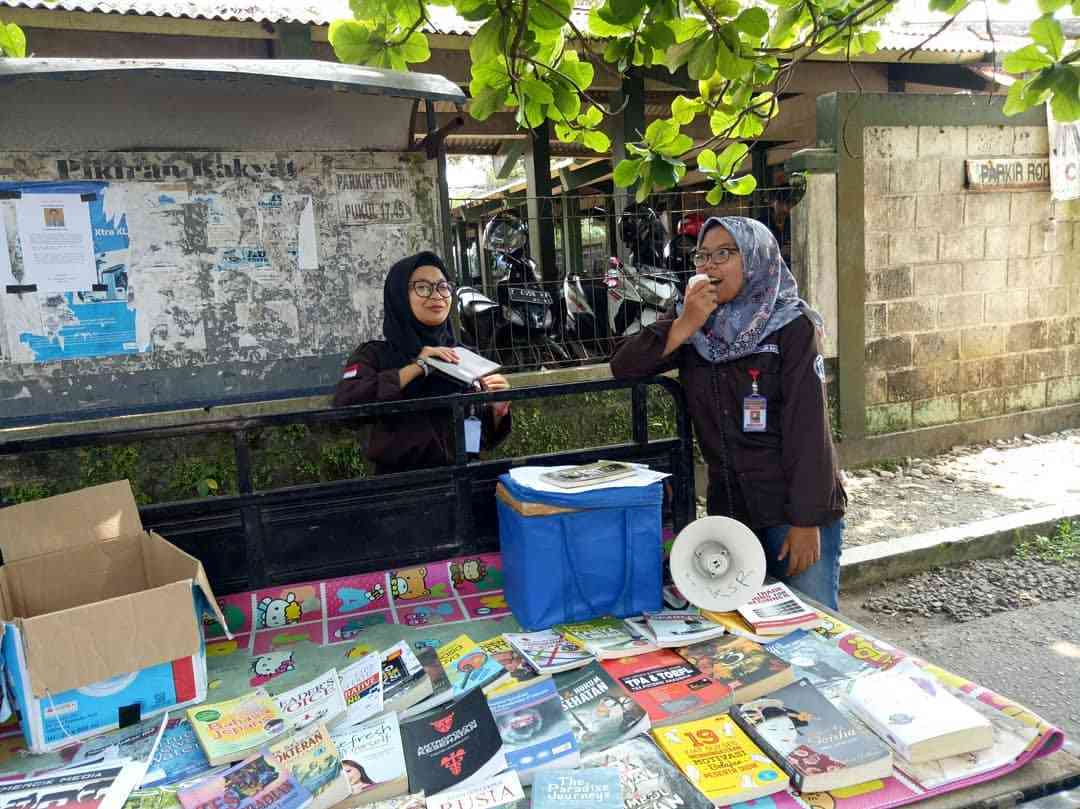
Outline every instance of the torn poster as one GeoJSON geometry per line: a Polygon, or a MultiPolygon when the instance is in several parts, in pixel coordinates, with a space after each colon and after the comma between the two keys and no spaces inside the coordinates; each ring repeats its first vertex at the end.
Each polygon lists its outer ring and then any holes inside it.
{"type": "Polygon", "coordinates": [[[298,265],[300,270],[314,270],[318,268],[317,236],[313,201],[311,196],[306,196],[304,206],[300,215],[298,239],[298,265]]]}

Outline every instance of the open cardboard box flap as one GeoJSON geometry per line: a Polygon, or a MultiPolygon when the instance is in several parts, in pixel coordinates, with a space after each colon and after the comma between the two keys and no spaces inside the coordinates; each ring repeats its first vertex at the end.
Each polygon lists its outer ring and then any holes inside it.
{"type": "Polygon", "coordinates": [[[0,570],[0,608],[4,620],[16,623],[22,634],[22,643],[33,694],[40,699],[152,666],[198,654],[202,642],[201,616],[196,614],[192,587],[200,588],[220,625],[226,624],[200,562],[153,532],[144,532],[128,482],[123,481],[0,510],[0,545],[5,563],[0,570]],[[83,558],[96,556],[94,569],[107,570],[109,565],[128,564],[128,568],[105,577],[114,589],[99,600],[76,604],[59,602],[66,578],[72,591],[85,592],[86,587],[77,580],[85,574],[85,565],[64,564],[66,555],[83,558]],[[127,554],[114,553],[120,546],[131,546],[127,554]],[[128,560],[141,561],[141,567],[128,560]]]}

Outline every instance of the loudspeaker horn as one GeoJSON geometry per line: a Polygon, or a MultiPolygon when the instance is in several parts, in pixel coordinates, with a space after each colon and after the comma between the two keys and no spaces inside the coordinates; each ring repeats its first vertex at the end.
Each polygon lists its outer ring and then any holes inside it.
{"type": "Polygon", "coordinates": [[[707,516],[690,523],[678,535],[672,547],[669,562],[673,581],[684,597],[693,605],[703,609],[719,612],[731,611],[745,604],[763,584],[766,571],[766,559],[760,541],[748,527],[736,520],[719,516],[707,516]]]}

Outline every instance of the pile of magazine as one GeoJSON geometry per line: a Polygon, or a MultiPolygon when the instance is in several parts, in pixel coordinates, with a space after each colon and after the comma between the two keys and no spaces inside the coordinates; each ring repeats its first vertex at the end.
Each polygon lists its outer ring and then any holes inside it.
{"type": "Polygon", "coordinates": [[[351,661],[296,688],[272,695],[263,687],[227,701],[198,705],[177,716],[148,721],[85,741],[63,751],[65,767],[0,780],[7,806],[45,801],[60,809],[77,794],[80,809],[328,809],[370,805],[385,809],[526,809],[706,809],[766,798],[789,809],[805,806],[802,793],[860,794],[902,786],[906,798],[1011,766],[1029,748],[1036,732],[995,708],[944,686],[926,666],[898,657],[882,668],[832,642],[819,616],[782,585],[768,584],[736,614],[667,610],[624,620],[602,618],[530,633],[505,633],[477,643],[465,633],[439,646],[399,644],[351,661]]]}

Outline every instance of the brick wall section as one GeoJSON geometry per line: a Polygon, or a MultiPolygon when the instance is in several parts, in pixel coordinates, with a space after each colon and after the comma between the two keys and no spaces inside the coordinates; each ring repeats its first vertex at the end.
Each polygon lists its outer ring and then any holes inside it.
{"type": "Polygon", "coordinates": [[[867,432],[874,435],[1080,402],[1080,202],[1053,202],[1046,191],[969,193],[964,186],[964,158],[1048,155],[1047,130],[1042,127],[871,127],[864,132],[867,432]]]}

